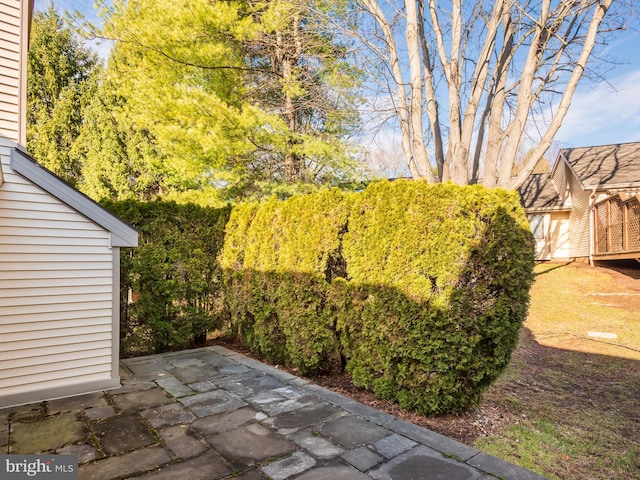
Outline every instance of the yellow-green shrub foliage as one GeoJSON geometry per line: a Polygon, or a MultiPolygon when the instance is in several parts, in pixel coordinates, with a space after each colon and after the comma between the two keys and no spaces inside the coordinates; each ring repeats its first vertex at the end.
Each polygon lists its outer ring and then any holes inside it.
{"type": "Polygon", "coordinates": [[[270,360],[295,366],[306,374],[330,367],[338,358],[338,340],[334,326],[334,316],[326,305],[329,272],[326,268],[338,254],[340,246],[340,232],[346,221],[346,208],[343,202],[343,195],[337,190],[324,190],[310,195],[296,195],[285,201],[279,201],[275,197],[262,204],[243,204],[234,209],[229,220],[221,262],[225,275],[226,300],[230,314],[233,333],[247,346],[270,360]]]}
{"type": "Polygon", "coordinates": [[[380,396],[427,414],[464,409],[476,403],[483,389],[491,383],[507,364],[517,341],[519,329],[526,315],[533,268],[533,241],[516,194],[497,189],[490,190],[479,186],[465,187],[449,184],[428,185],[422,182],[399,181],[372,184],[365,192],[352,197],[348,231],[343,238],[343,255],[346,262],[349,281],[345,308],[341,310],[339,326],[347,365],[355,384],[372,388],[380,396]]]}
{"type": "Polygon", "coordinates": [[[292,365],[310,373],[344,360],[355,384],[373,389],[378,395],[424,413],[460,410],[475,404],[484,388],[495,379],[508,362],[528,307],[528,293],[533,277],[533,241],[516,194],[501,190],[407,181],[373,183],[363,192],[347,194],[331,191],[236,207],[230,216],[221,262],[225,278],[225,293],[234,331],[248,347],[272,360],[292,365]]]}

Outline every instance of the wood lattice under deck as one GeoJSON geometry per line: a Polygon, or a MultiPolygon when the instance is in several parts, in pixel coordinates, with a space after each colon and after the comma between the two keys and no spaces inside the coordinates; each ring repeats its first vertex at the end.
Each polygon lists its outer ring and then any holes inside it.
{"type": "Polygon", "coordinates": [[[640,259],[640,194],[635,194],[623,199],[619,193],[595,205],[595,234],[594,257],[601,260],[634,259],[640,259]]]}

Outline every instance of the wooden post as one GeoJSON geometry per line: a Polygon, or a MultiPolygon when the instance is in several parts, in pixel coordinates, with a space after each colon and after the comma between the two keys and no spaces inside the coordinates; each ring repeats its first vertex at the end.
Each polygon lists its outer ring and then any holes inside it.
{"type": "Polygon", "coordinates": [[[605,253],[610,253],[611,249],[611,236],[612,238],[611,232],[612,228],[611,213],[611,201],[609,198],[606,203],[606,214],[607,236],[607,242],[606,249],[605,253]]]}

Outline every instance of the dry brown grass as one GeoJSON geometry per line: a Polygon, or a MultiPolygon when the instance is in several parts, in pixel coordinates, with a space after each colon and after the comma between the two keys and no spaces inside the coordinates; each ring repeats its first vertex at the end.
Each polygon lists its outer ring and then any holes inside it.
{"type": "Polygon", "coordinates": [[[640,479],[640,281],[615,271],[578,264],[538,266],[530,312],[512,363],[503,376],[487,393],[480,408],[487,404],[499,409],[507,420],[489,436],[479,437],[474,444],[482,450],[539,472],[551,478],[585,480],[640,479]],[[615,334],[616,338],[592,337],[588,332],[615,334]]]}

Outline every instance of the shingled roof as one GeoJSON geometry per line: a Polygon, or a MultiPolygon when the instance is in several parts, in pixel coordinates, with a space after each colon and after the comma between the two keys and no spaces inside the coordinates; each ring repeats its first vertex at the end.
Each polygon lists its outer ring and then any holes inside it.
{"type": "Polygon", "coordinates": [[[640,142],[563,149],[559,152],[567,161],[585,188],[591,188],[597,186],[602,186],[635,183],[640,183],[640,142]]]}
{"type": "Polygon", "coordinates": [[[521,199],[522,206],[526,209],[548,209],[562,206],[562,201],[559,196],[548,173],[539,173],[535,174],[531,174],[523,184],[518,189],[521,199]]]}

